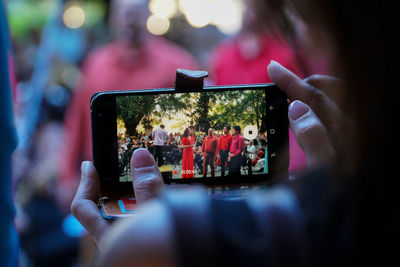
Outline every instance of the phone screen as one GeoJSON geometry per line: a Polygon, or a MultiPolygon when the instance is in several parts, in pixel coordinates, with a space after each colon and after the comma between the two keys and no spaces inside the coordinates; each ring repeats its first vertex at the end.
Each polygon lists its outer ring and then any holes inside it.
{"type": "Polygon", "coordinates": [[[135,149],[142,148],[148,149],[153,156],[163,174],[174,180],[181,179],[213,178],[248,175],[268,174],[267,134],[265,122],[267,118],[266,91],[262,89],[194,92],[166,94],[134,94],[117,96],[115,100],[117,135],[119,182],[131,182],[130,165],[130,159],[135,149]]]}

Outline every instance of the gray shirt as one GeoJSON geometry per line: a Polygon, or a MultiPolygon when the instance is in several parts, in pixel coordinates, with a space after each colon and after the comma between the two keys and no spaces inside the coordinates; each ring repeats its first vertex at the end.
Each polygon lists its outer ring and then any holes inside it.
{"type": "Polygon", "coordinates": [[[153,137],[154,145],[162,146],[164,145],[164,141],[167,136],[167,133],[160,127],[156,129],[155,129],[152,135],[153,137]]]}

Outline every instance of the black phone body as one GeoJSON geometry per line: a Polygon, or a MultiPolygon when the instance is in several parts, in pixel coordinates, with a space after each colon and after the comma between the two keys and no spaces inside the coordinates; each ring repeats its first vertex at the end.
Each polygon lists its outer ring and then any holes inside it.
{"type": "Polygon", "coordinates": [[[98,92],[91,97],[91,115],[93,159],[100,176],[103,192],[118,192],[118,194],[133,194],[129,170],[129,161],[133,151],[139,147],[144,147],[154,154],[157,144],[153,133],[160,129],[166,132],[163,155],[166,162],[161,167],[165,183],[202,183],[207,185],[248,184],[267,181],[277,174],[286,174],[289,163],[287,101],[286,95],[274,84],[256,84],[252,85],[216,86],[206,86],[201,90],[188,90],[177,92],[174,88],[122,91],[98,92]],[[217,155],[222,149],[215,151],[214,157],[216,165],[213,178],[211,165],[206,168],[207,176],[203,178],[201,162],[198,156],[200,154],[204,163],[205,154],[199,153],[208,133],[208,128],[214,128],[215,143],[222,136],[224,125],[229,125],[231,136],[235,125],[241,126],[241,134],[247,150],[250,138],[257,148],[256,152],[243,151],[239,169],[236,175],[230,175],[232,165],[220,163],[222,158],[217,155]],[[191,150],[183,151],[183,139],[194,143],[191,150]],[[190,128],[194,138],[187,136],[182,137],[185,129],[190,128]],[[176,139],[173,148],[167,147],[172,132],[172,139],[176,139]],[[224,164],[226,176],[222,177],[222,165],[224,164]],[[181,178],[189,171],[189,179],[181,178]],[[264,169],[260,161],[264,157],[264,169]],[[255,157],[258,161],[253,165],[255,157]],[[170,156],[176,152],[176,157],[170,156]],[[191,162],[197,160],[200,164],[191,162]],[[190,171],[186,170],[188,163],[190,171]],[[161,123],[165,129],[160,128],[161,123]]]}

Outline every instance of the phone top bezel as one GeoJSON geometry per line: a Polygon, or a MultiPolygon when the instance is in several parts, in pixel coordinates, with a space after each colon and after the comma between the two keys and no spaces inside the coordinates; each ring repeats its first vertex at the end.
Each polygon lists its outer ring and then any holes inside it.
{"type": "MultiPolygon", "coordinates": [[[[288,144],[288,134],[287,99],[286,95],[274,83],[266,83],[264,84],[228,85],[220,86],[206,86],[201,90],[192,90],[178,91],[173,88],[144,89],[132,90],[100,91],[96,93],[91,97],[90,104],[92,130],[92,150],[94,163],[99,172],[102,186],[102,191],[108,194],[133,194],[132,182],[119,182],[119,175],[114,178],[107,178],[104,173],[110,174],[113,168],[118,168],[118,164],[117,149],[111,149],[117,145],[116,124],[115,97],[125,96],[135,94],[145,95],[164,94],[202,92],[210,92],[233,91],[242,89],[251,90],[258,90],[262,89],[266,90],[266,97],[267,117],[272,116],[272,110],[267,109],[276,98],[285,99],[285,104],[278,113],[275,112],[275,120],[279,125],[272,126],[278,131],[282,133],[278,136],[269,136],[267,141],[268,153],[268,160],[280,161],[279,167],[275,169],[270,169],[268,174],[247,175],[238,177],[195,178],[193,179],[174,179],[164,180],[165,183],[189,184],[198,183],[209,185],[232,185],[257,183],[270,180],[275,174],[286,175],[289,163],[288,148],[284,148],[285,143],[288,144]],[[104,155],[105,151],[113,151],[115,154],[110,162],[109,156],[104,155]],[[111,116],[107,117],[103,116],[99,117],[99,110],[103,114],[105,109],[111,116]],[[271,145],[275,146],[275,150],[268,149],[271,145]],[[106,108],[102,107],[99,109],[99,105],[104,106],[109,106],[106,108]],[[275,153],[274,158],[270,158],[272,153],[275,153]],[[276,156],[278,147],[280,152],[276,156]],[[276,137],[281,140],[272,140],[276,137]]],[[[272,128],[267,124],[267,132],[272,128]]]]}

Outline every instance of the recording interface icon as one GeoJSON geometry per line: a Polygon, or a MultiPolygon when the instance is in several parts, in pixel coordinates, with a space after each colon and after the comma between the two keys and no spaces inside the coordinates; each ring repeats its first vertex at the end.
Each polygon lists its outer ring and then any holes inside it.
{"type": "Polygon", "coordinates": [[[257,127],[253,125],[249,125],[245,127],[243,133],[244,137],[249,140],[252,140],[257,138],[258,132],[257,127]]]}

